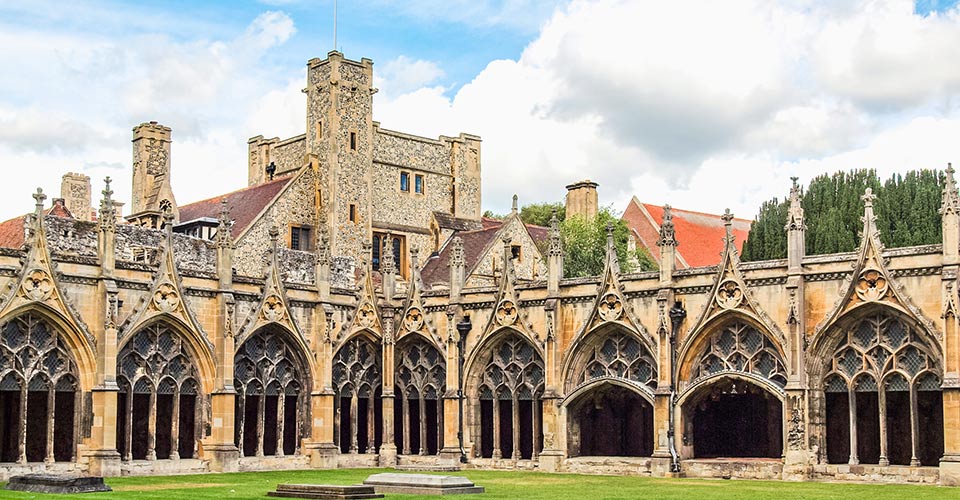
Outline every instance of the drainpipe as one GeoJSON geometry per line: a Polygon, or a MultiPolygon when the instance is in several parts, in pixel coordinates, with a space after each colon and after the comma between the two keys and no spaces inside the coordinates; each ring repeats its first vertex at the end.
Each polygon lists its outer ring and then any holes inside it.
{"type": "Polygon", "coordinates": [[[671,369],[669,409],[669,421],[668,435],[669,451],[671,455],[671,464],[670,469],[671,473],[681,473],[679,457],[675,443],[675,417],[676,395],[676,379],[677,375],[676,362],[676,339],[679,328],[686,316],[686,312],[681,301],[676,301],[673,307],[670,309],[669,314],[671,321],[670,345],[671,369]]]}

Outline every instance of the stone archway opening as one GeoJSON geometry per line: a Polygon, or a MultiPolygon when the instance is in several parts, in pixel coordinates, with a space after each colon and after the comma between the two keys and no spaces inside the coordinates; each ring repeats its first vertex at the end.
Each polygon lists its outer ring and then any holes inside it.
{"type": "Polygon", "coordinates": [[[618,385],[603,383],[579,396],[567,409],[569,422],[568,449],[571,456],[615,456],[646,457],[652,455],[654,442],[653,409],[652,405],[635,391],[618,385]]]}
{"type": "Polygon", "coordinates": [[[685,445],[692,445],[694,458],[781,458],[783,453],[783,413],[781,400],[767,390],[756,384],[739,379],[722,379],[710,385],[683,405],[686,427],[682,437],[685,445]]]}

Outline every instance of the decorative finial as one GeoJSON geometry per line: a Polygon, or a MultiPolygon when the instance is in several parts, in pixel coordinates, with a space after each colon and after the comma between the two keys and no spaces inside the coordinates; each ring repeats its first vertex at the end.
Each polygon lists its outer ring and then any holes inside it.
{"type": "Polygon", "coordinates": [[[562,239],[556,209],[553,209],[550,221],[550,227],[548,235],[548,245],[547,252],[548,256],[563,256],[562,239]]]}
{"type": "Polygon", "coordinates": [[[460,236],[455,236],[451,242],[451,252],[448,265],[451,267],[459,267],[465,265],[465,259],[463,241],[460,236]]]}
{"type": "Polygon", "coordinates": [[[957,187],[954,175],[955,171],[949,162],[945,173],[945,177],[940,214],[945,215],[949,213],[955,213],[960,210],[960,194],[957,187]]]}
{"type": "Polygon", "coordinates": [[[872,208],[873,202],[876,198],[876,194],[875,196],[871,187],[866,187],[864,195],[861,196],[861,200],[864,201],[865,207],[872,208]]]}
{"type": "Polygon", "coordinates": [[[792,183],[789,196],[788,218],[785,226],[785,230],[802,230],[806,229],[804,218],[804,211],[801,204],[802,200],[800,193],[800,188],[798,182],[798,177],[791,177],[792,183]]]}
{"type": "Polygon", "coordinates": [[[382,274],[395,274],[397,270],[396,267],[397,265],[393,251],[393,239],[392,234],[388,232],[380,243],[380,264],[379,269],[382,274]]]}
{"type": "Polygon", "coordinates": [[[276,224],[271,224],[268,231],[269,236],[272,244],[275,246],[278,240],[279,234],[279,230],[276,224]]]}
{"type": "Polygon", "coordinates": [[[677,246],[678,244],[675,233],[675,227],[673,221],[672,208],[669,204],[663,205],[663,215],[658,242],[657,243],[658,246],[677,246]]]}
{"type": "Polygon", "coordinates": [[[164,223],[164,228],[168,235],[172,234],[174,215],[171,207],[168,205],[163,208],[163,212],[162,216],[164,223]]]}
{"type": "Polygon", "coordinates": [[[112,201],[112,194],[115,192],[111,188],[110,183],[111,185],[112,180],[108,175],[104,180],[105,187],[102,193],[104,196],[104,200],[108,201],[112,201]]]}
{"type": "Polygon", "coordinates": [[[230,212],[228,203],[225,196],[221,201],[221,208],[218,221],[217,238],[218,246],[223,247],[230,246],[232,243],[232,236],[231,232],[232,226],[232,221],[230,218],[230,212]]]}
{"type": "Polygon", "coordinates": [[[724,221],[725,225],[730,226],[732,223],[733,218],[734,220],[734,216],[728,207],[720,218],[724,221]]]}
{"type": "Polygon", "coordinates": [[[35,213],[39,216],[42,212],[44,206],[44,202],[47,197],[43,192],[42,188],[38,187],[36,192],[32,195],[35,200],[35,213]]]}
{"type": "Polygon", "coordinates": [[[518,212],[518,197],[515,193],[512,198],[512,206],[511,210],[513,214],[518,212]]]}
{"type": "Polygon", "coordinates": [[[111,179],[109,176],[104,179],[105,186],[102,192],[103,196],[100,207],[99,218],[99,223],[101,230],[111,231],[115,229],[116,220],[115,210],[112,198],[113,191],[110,185],[111,179]]]}

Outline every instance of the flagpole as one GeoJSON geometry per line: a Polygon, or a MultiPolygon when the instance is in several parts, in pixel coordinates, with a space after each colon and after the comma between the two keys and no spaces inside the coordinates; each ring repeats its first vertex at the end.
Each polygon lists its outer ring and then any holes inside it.
{"type": "Polygon", "coordinates": [[[334,4],[333,27],[333,51],[339,50],[337,48],[337,0],[334,0],[334,4]]]}

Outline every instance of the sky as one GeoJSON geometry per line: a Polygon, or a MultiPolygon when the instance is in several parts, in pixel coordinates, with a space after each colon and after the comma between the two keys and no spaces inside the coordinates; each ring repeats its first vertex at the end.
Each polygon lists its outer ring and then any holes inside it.
{"type": "MultiPolygon", "coordinates": [[[[565,185],[587,178],[599,183],[600,204],[622,212],[630,198],[714,214],[729,208],[739,217],[752,218],[763,201],[787,195],[792,175],[804,183],[820,173],[874,167],[883,177],[917,168],[944,168],[948,162],[960,163],[960,11],[956,0],[741,1],[431,0],[339,0],[336,47],[349,59],[372,58],[375,76],[374,118],[385,128],[431,137],[466,132],[482,136],[483,209],[506,213],[515,193],[522,204],[563,200],[565,185]]],[[[171,180],[178,203],[185,204],[246,186],[246,139],[258,135],[285,138],[303,133],[305,121],[305,62],[333,50],[333,0],[191,1],[0,1],[0,164],[8,173],[0,184],[0,221],[32,210],[36,187],[58,197],[62,173],[79,172],[92,177],[95,207],[106,176],[113,178],[114,198],[130,203],[132,127],[153,120],[173,128],[171,180]]]]}

